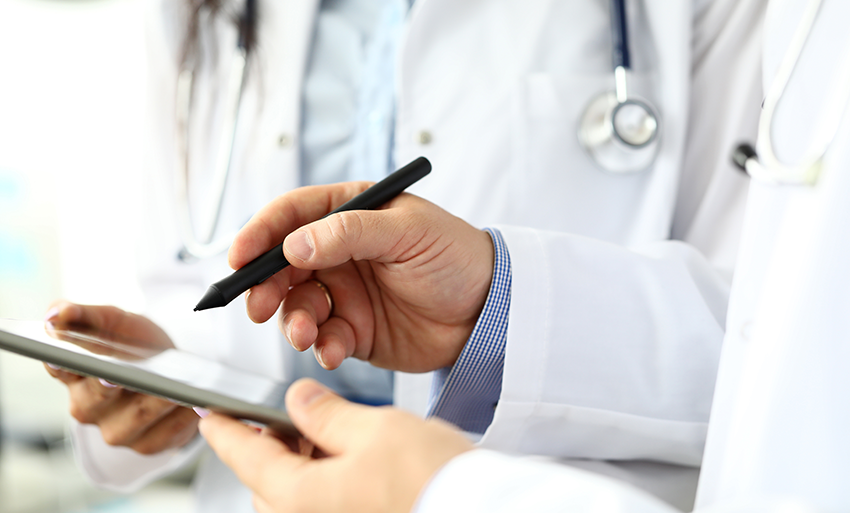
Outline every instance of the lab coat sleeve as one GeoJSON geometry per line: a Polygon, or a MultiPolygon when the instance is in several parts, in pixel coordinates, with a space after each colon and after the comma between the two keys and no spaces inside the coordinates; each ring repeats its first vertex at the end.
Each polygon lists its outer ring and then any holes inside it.
{"type": "MultiPolygon", "coordinates": [[[[559,512],[587,513],[602,511],[609,513],[679,513],[681,512],[645,492],[623,482],[588,471],[551,462],[505,455],[494,451],[479,449],[457,456],[436,473],[422,491],[413,509],[413,513],[493,513],[527,511],[538,513],[559,512]]],[[[769,496],[753,496],[707,508],[696,509],[693,513],[815,513],[822,511],[795,497],[769,496]]]]}
{"type": "Polygon", "coordinates": [[[180,468],[196,458],[205,445],[203,439],[199,437],[180,449],[172,449],[153,455],[142,455],[128,448],[108,446],[104,441],[97,426],[81,424],[72,420],[71,430],[74,453],[77,462],[92,482],[105,489],[120,493],[133,493],[159,478],[163,477],[180,468]]]}
{"type": "Polygon", "coordinates": [[[512,227],[499,227],[510,251],[513,272],[511,301],[502,390],[493,421],[480,442],[482,447],[518,453],[566,458],[643,459],[690,466],[700,465],[722,338],[729,284],[708,261],[688,244],[668,240],[629,249],[580,236],[512,227]]]}
{"type": "Polygon", "coordinates": [[[490,513],[528,511],[539,513],[571,511],[579,512],[594,511],[641,513],[672,513],[676,510],[648,494],[628,485],[594,473],[554,463],[509,456],[488,450],[478,449],[463,454],[453,459],[436,474],[421,494],[413,511],[417,513],[441,512],[490,513]]]}

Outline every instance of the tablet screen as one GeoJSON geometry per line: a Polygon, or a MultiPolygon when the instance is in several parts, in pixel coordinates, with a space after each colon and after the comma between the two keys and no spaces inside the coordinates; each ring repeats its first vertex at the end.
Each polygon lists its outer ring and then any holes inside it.
{"type": "Polygon", "coordinates": [[[292,433],[294,429],[282,409],[284,395],[289,383],[280,382],[170,347],[90,329],[77,329],[47,330],[43,322],[0,319],[0,348],[62,367],[79,374],[103,378],[131,390],[162,397],[186,406],[198,406],[269,426],[286,433],[292,433]]]}

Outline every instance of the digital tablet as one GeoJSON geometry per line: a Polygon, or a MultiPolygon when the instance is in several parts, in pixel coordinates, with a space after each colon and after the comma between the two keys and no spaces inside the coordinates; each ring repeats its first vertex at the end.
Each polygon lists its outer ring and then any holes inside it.
{"type": "Polygon", "coordinates": [[[89,329],[49,329],[43,322],[0,319],[0,349],[55,365],[74,373],[104,379],[133,391],[164,398],[181,405],[191,407],[197,406],[269,427],[282,434],[295,435],[299,434],[283,409],[283,397],[289,384],[238,369],[171,347],[154,347],[148,342],[89,329]]]}

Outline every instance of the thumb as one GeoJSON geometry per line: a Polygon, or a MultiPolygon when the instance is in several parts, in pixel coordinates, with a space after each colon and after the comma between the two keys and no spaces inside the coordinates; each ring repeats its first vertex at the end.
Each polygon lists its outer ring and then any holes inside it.
{"type": "MultiPolygon", "coordinates": [[[[321,269],[333,267],[351,260],[370,260],[388,263],[396,261],[401,254],[423,237],[419,235],[426,232],[430,221],[425,216],[417,215],[413,209],[390,208],[372,211],[361,210],[340,212],[304,226],[288,235],[283,244],[286,258],[297,267],[308,269],[321,269]]],[[[405,198],[397,198],[394,202],[403,201],[408,207],[417,205],[417,199],[409,195],[401,195],[405,198]]]]}
{"type": "Polygon", "coordinates": [[[359,434],[369,432],[368,427],[378,412],[373,408],[351,403],[312,379],[301,379],[290,385],[286,395],[286,409],[291,419],[302,434],[329,455],[337,455],[342,453],[355,442],[359,434]]]}

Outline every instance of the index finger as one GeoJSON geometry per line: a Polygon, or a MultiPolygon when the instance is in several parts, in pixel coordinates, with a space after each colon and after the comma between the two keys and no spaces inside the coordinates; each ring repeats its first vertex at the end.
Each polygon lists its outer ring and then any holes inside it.
{"type": "Polygon", "coordinates": [[[260,495],[265,495],[264,485],[270,478],[279,479],[278,486],[287,480],[280,478],[282,472],[293,472],[310,459],[291,452],[283,443],[272,436],[258,434],[251,428],[242,423],[224,415],[211,413],[201,420],[198,427],[201,433],[222,461],[233,470],[239,479],[249,488],[260,495]]]}
{"type": "Polygon", "coordinates": [[[360,181],[318,186],[310,186],[298,188],[276,198],[257,212],[237,234],[228,254],[228,263],[234,269],[240,268],[283,241],[288,234],[298,228],[322,217],[369,187],[371,182],[360,181]]]}

